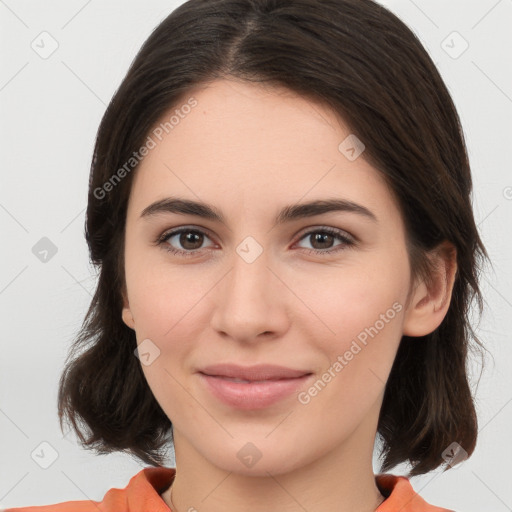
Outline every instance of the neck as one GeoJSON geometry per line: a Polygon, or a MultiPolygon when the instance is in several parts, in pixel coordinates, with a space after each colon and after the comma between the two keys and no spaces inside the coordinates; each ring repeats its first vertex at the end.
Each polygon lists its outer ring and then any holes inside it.
{"type": "Polygon", "coordinates": [[[179,431],[173,431],[177,471],[172,486],[161,496],[173,512],[194,512],[201,510],[212,512],[266,512],[277,510],[284,512],[374,512],[384,500],[376,484],[372,466],[373,442],[368,444],[368,436],[357,430],[342,446],[308,464],[284,473],[276,472],[258,476],[242,474],[220,468],[212,464],[194,449],[179,431]]]}

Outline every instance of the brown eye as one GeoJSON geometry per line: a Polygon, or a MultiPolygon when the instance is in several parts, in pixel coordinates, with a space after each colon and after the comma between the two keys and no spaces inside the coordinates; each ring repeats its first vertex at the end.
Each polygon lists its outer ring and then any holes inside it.
{"type": "Polygon", "coordinates": [[[182,229],[172,231],[165,234],[159,239],[159,244],[165,245],[165,249],[172,253],[187,256],[193,255],[201,249],[205,238],[209,238],[206,234],[200,230],[188,228],[180,228],[182,229]]]}
{"type": "Polygon", "coordinates": [[[345,233],[331,228],[325,227],[325,228],[313,230],[306,233],[301,237],[301,240],[308,239],[313,247],[312,249],[306,249],[306,253],[311,254],[328,255],[345,249],[348,247],[355,245],[355,241],[350,237],[344,234],[345,233]],[[341,242],[333,247],[333,242],[337,240],[341,242]]]}
{"type": "Polygon", "coordinates": [[[310,234],[308,235],[315,249],[329,249],[332,245],[336,238],[332,235],[327,233],[323,233],[317,232],[319,233],[310,234]],[[319,246],[314,246],[319,243],[319,246]]]}
{"type": "Polygon", "coordinates": [[[188,231],[190,232],[183,232],[179,233],[179,242],[184,248],[188,250],[192,250],[199,249],[202,244],[203,235],[197,232],[188,231]],[[199,246],[197,245],[199,241],[199,246]]]}

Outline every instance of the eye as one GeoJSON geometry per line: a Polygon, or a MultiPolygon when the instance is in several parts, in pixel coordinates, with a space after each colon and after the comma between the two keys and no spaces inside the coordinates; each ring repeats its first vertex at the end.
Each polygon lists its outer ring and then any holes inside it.
{"type": "Polygon", "coordinates": [[[157,241],[158,244],[165,247],[163,248],[171,253],[186,257],[195,255],[201,248],[204,237],[209,238],[203,230],[188,228],[181,228],[173,231],[164,233],[157,241]],[[172,243],[181,245],[185,250],[177,249],[172,245],[172,243]]]}
{"type": "Polygon", "coordinates": [[[322,227],[311,230],[304,234],[300,239],[301,240],[309,238],[313,244],[321,246],[319,249],[308,249],[305,251],[309,254],[318,255],[330,255],[338,252],[355,245],[355,240],[344,232],[330,227],[322,227]],[[331,248],[334,240],[339,240],[341,243],[331,248]]]}
{"type": "MultiPolygon", "coordinates": [[[[162,245],[166,251],[176,255],[186,257],[195,256],[201,249],[205,238],[210,237],[201,229],[183,227],[178,229],[167,232],[160,236],[156,242],[157,245],[162,245]],[[176,248],[174,244],[179,244],[183,249],[176,248]]],[[[313,244],[320,245],[321,248],[305,249],[305,253],[316,255],[330,255],[343,250],[356,244],[355,240],[351,236],[340,230],[328,227],[312,229],[301,236],[300,241],[309,237],[313,244]],[[340,243],[332,248],[332,243],[337,239],[340,243]]]]}

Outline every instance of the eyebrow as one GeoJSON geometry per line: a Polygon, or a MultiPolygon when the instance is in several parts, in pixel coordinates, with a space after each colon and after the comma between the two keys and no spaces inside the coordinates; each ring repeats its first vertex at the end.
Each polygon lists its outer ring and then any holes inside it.
{"type": "MultiPolygon", "coordinates": [[[[274,220],[274,226],[288,222],[331,212],[346,212],[355,213],[365,217],[374,222],[378,222],[376,215],[364,206],[345,199],[326,199],[324,200],[315,200],[310,202],[285,206],[280,211],[274,220]]],[[[221,211],[209,204],[192,200],[181,198],[166,198],[155,202],[145,208],[140,215],[141,219],[165,213],[173,213],[197,216],[209,220],[219,222],[226,225],[226,221],[221,211]]]]}

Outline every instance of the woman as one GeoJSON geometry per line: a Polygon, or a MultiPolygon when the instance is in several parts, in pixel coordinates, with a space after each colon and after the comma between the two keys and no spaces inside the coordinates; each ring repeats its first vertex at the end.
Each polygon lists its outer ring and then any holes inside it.
{"type": "Polygon", "coordinates": [[[19,512],[68,511],[290,511],[442,511],[416,495],[408,478],[465,460],[475,449],[478,423],[466,373],[467,349],[474,336],[467,314],[473,297],[481,304],[477,273],[486,252],[478,234],[471,206],[471,173],[459,118],[444,82],[418,39],[395,15],[369,0],[189,0],[167,17],[145,42],[109,106],[100,125],[91,170],[86,228],[91,260],[101,269],[96,293],[59,385],[59,417],[69,420],[84,445],[103,453],[126,451],[150,466],[134,476],[125,489],[111,489],[102,500],[13,509],[19,512]],[[376,435],[381,444],[382,472],[406,461],[412,465],[408,477],[373,472],[372,457],[376,435]],[[177,468],[164,467],[165,450],[173,443],[177,468]]]}

